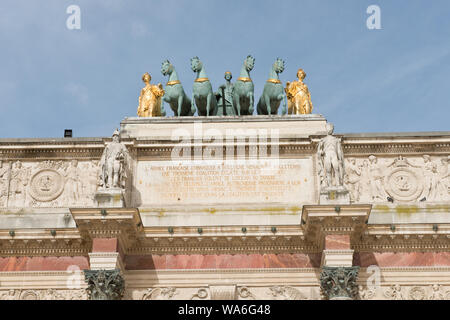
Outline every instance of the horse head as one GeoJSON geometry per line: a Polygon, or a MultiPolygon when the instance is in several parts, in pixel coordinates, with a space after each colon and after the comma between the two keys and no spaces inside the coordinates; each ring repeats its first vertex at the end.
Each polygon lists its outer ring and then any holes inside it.
{"type": "Polygon", "coordinates": [[[164,76],[169,75],[171,74],[173,70],[173,65],[168,61],[170,60],[166,60],[162,62],[161,71],[161,72],[164,76]]]}
{"type": "Polygon", "coordinates": [[[202,68],[202,63],[198,57],[196,56],[192,58],[191,59],[191,68],[193,72],[199,72],[202,68]]]}
{"type": "Polygon", "coordinates": [[[247,71],[249,72],[253,69],[255,60],[255,58],[250,55],[249,54],[244,62],[244,66],[245,65],[247,71]]]}
{"type": "Polygon", "coordinates": [[[285,66],[285,62],[281,58],[277,58],[273,65],[273,70],[277,73],[282,73],[284,70],[285,66]]]}

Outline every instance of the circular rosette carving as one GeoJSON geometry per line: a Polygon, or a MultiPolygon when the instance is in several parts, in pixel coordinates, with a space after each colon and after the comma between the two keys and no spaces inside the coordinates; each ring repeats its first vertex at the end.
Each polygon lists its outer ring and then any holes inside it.
{"type": "Polygon", "coordinates": [[[426,292],[424,288],[420,287],[412,287],[410,291],[410,299],[413,300],[425,300],[426,296],[426,292]]]}
{"type": "Polygon", "coordinates": [[[410,201],[415,200],[419,197],[423,190],[423,186],[420,182],[418,177],[413,171],[406,168],[398,168],[393,170],[387,178],[386,190],[388,194],[396,200],[403,201],[410,201]]]}
{"type": "Polygon", "coordinates": [[[63,191],[64,187],[64,182],[63,178],[60,173],[55,170],[51,169],[44,169],[39,171],[31,178],[30,187],[30,194],[35,200],[43,202],[51,201],[59,197],[63,191]]]}

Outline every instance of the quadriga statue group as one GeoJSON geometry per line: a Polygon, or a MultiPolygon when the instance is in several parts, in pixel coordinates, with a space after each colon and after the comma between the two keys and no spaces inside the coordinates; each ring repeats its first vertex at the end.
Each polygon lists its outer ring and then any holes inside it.
{"type": "MultiPolygon", "coordinates": [[[[196,75],[194,80],[191,98],[187,96],[180,81],[173,65],[167,60],[162,63],[161,73],[169,78],[164,89],[161,84],[155,85],[150,84],[151,77],[147,72],[142,76],[145,86],[141,91],[137,113],[139,117],[152,117],[165,116],[164,101],[168,104],[173,111],[175,116],[193,116],[196,111],[199,116],[231,116],[252,115],[254,111],[254,85],[250,73],[254,67],[255,59],[249,54],[244,61],[238,78],[235,83],[231,83],[232,75],[228,70],[224,76],[226,83],[220,86],[216,92],[213,91],[212,85],[207,75],[203,64],[198,57],[192,57],[191,62],[191,69],[196,75]]],[[[286,87],[283,87],[278,75],[284,71],[284,61],[278,57],[273,64],[261,96],[256,107],[257,114],[264,115],[274,115],[278,113],[279,106],[283,103],[282,114],[311,114],[313,107],[308,87],[303,81],[307,74],[300,68],[297,73],[298,80],[286,83],[286,87]]]]}

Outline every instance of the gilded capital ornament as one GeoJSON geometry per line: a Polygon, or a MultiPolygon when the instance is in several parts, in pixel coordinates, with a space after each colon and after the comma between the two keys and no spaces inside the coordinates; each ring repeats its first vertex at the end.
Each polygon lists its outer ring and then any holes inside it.
{"type": "Polygon", "coordinates": [[[359,271],[359,266],[347,267],[335,267],[323,266],[320,277],[320,284],[322,293],[325,298],[329,300],[353,300],[357,298],[358,292],[358,287],[356,283],[359,271]]]}
{"type": "Polygon", "coordinates": [[[85,280],[88,284],[87,291],[89,300],[120,300],[123,296],[125,288],[124,280],[118,268],[113,270],[84,270],[85,280]]]}
{"type": "Polygon", "coordinates": [[[164,111],[162,111],[162,98],[165,93],[161,84],[155,85],[150,85],[151,78],[150,74],[146,73],[142,76],[143,83],[145,83],[145,87],[141,91],[139,98],[139,104],[137,114],[140,117],[156,117],[164,115],[164,111]]]}
{"type": "Polygon", "coordinates": [[[311,98],[309,90],[307,86],[303,81],[306,76],[306,74],[303,69],[299,69],[297,73],[298,80],[286,83],[286,87],[285,90],[288,102],[288,114],[311,114],[313,109],[313,105],[311,101],[311,98]]]}

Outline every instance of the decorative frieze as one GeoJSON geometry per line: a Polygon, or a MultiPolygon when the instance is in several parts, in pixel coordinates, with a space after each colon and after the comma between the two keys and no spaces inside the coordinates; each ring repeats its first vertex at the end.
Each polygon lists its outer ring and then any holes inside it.
{"type": "Polygon", "coordinates": [[[449,156],[431,156],[426,154],[420,157],[410,157],[406,158],[400,155],[395,158],[390,157],[382,158],[372,155],[366,158],[348,158],[346,168],[345,184],[350,191],[351,201],[356,203],[391,202],[393,203],[436,202],[450,201],[450,163],[449,156]]]}
{"type": "Polygon", "coordinates": [[[97,188],[97,181],[98,161],[94,160],[90,161],[79,161],[74,159],[67,161],[57,160],[59,161],[47,160],[40,162],[23,161],[5,162],[0,161],[0,206],[11,208],[44,208],[67,207],[75,206],[80,207],[92,206],[94,203],[94,195],[97,188]]]}
{"type": "Polygon", "coordinates": [[[45,289],[11,289],[7,290],[0,290],[0,300],[87,300],[87,295],[86,290],[82,289],[67,290],[45,289]]]}
{"type": "Polygon", "coordinates": [[[149,288],[142,296],[142,300],[169,300],[174,299],[174,297],[180,292],[174,287],[163,287],[161,288],[149,288]]]}

